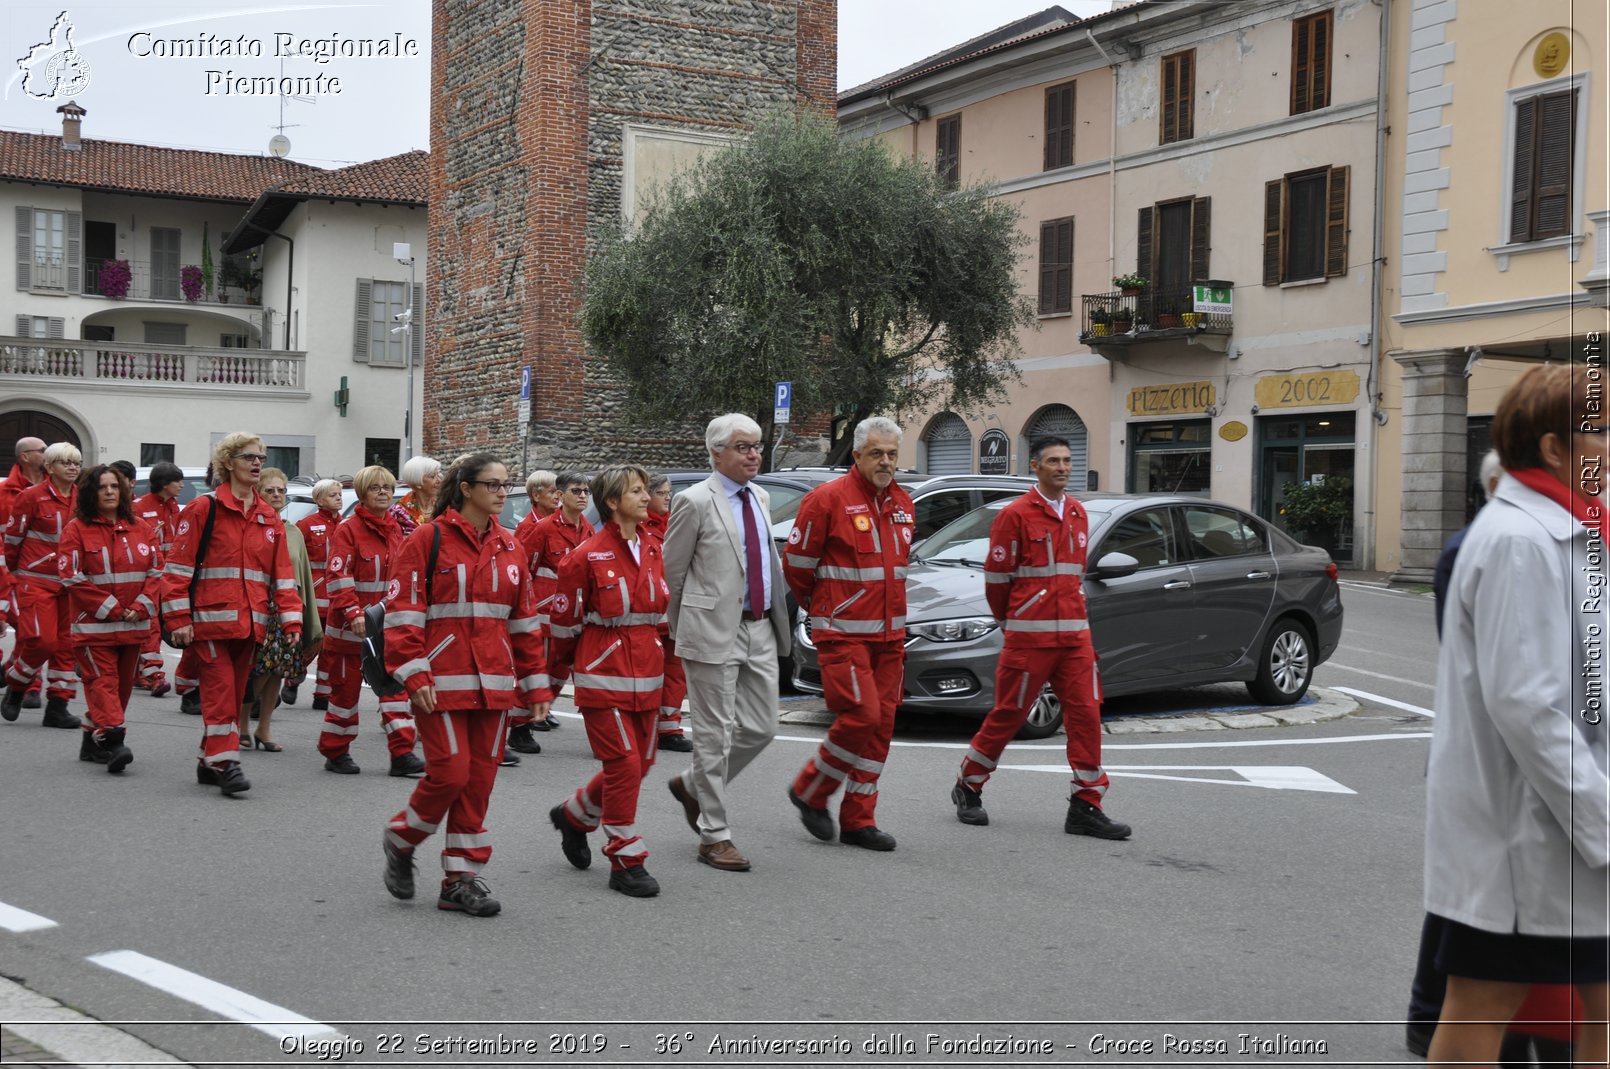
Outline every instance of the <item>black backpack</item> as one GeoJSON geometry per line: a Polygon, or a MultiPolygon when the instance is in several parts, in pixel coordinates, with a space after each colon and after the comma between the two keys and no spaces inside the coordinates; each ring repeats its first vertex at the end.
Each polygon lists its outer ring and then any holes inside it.
{"type": "MultiPolygon", "coordinates": [[[[392,676],[386,667],[384,631],[387,599],[383,598],[364,609],[365,634],[361,642],[360,666],[363,679],[376,694],[382,697],[393,697],[406,692],[406,687],[392,676]]],[[[427,563],[425,598],[427,610],[431,600],[431,586],[437,566],[441,539],[440,527],[432,522],[432,540],[427,563]]]]}

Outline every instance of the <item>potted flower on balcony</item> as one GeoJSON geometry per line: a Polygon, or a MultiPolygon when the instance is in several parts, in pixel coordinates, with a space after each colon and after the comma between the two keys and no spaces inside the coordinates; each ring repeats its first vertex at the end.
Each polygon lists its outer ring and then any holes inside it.
{"type": "Polygon", "coordinates": [[[1131,273],[1112,277],[1112,283],[1125,296],[1137,296],[1150,284],[1148,279],[1137,274],[1131,273]]]}
{"type": "Polygon", "coordinates": [[[1090,335],[1098,337],[1110,336],[1112,330],[1113,314],[1105,309],[1096,309],[1090,312],[1090,335]]]}
{"type": "Polygon", "coordinates": [[[130,290],[132,279],[132,273],[128,260],[104,260],[101,264],[99,275],[99,293],[111,299],[124,299],[130,290]]]}
{"type": "Polygon", "coordinates": [[[1170,300],[1158,302],[1155,312],[1156,325],[1158,329],[1162,330],[1179,328],[1181,324],[1178,302],[1170,300]]]}
{"type": "Polygon", "coordinates": [[[186,301],[194,303],[200,299],[204,291],[204,276],[201,268],[195,265],[186,265],[181,270],[180,277],[182,293],[186,301]]]}

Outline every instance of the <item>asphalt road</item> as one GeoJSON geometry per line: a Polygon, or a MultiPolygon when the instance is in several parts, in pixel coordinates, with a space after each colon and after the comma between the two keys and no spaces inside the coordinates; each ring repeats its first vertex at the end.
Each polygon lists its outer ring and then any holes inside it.
{"type": "MultiPolygon", "coordinates": [[[[490,1064],[807,1064],[935,1061],[946,1064],[1414,1064],[1401,1048],[1401,1021],[1418,930],[1426,718],[1368,698],[1358,714],[1318,726],[1117,738],[1108,746],[1109,812],[1137,829],[1127,844],[1067,836],[1061,830],[1067,785],[1060,739],[1012,746],[986,792],[991,827],[958,825],[947,797],[968,725],[923,724],[902,732],[884,775],[878,822],[901,840],[889,855],[809,839],[782,793],[821,732],[790,726],[732,790],[737,844],[756,864],[749,874],[720,873],[695,863],[695,842],[663,784],[688,758],[668,753],[646,783],[639,817],[664,894],[633,901],[606,890],[603,865],[578,873],[564,861],[545,813],[594,770],[578,721],[542,737],[547,752],[499,775],[488,821],[497,850],[486,875],[505,912],[481,921],[434,909],[430,854],[421,850],[420,898],[395,902],[380,886],[380,828],[411,788],[384,775],[384,741],[366,710],[357,778],[327,774],[313,748],[319,720],[307,707],[280,711],[275,729],[287,752],[246,758],[254,790],[233,801],[194,784],[191,768],[200,723],[177,712],[177,701],[137,695],[129,716],[135,762],[122,778],[76,761],[75,734],[39,728],[36,713],[0,727],[0,903],[56,923],[0,935],[0,973],[106,1021],[194,1064],[317,1065],[320,1043],[346,1043],[341,1061],[490,1064]],[[712,1036],[817,1041],[806,1053],[709,1053],[712,1036]],[[983,1054],[973,1035],[1052,1045],[1049,1053],[983,1054]],[[1222,1038],[1225,1051],[1189,1051],[1222,1038]]],[[[1435,645],[1426,598],[1348,589],[1348,633],[1319,680],[1426,707],[1435,645]]],[[[0,928],[28,927],[0,908],[0,928]]]]}

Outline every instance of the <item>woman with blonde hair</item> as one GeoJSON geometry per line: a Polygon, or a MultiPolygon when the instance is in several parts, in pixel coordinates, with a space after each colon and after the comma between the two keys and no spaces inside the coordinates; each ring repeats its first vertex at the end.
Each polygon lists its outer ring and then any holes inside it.
{"type": "Polygon", "coordinates": [[[219,440],[211,459],[216,489],[191,501],[181,513],[172,553],[167,563],[162,611],[175,648],[195,647],[204,731],[197,768],[197,781],[232,795],[251,789],[240,768],[240,743],[237,722],[259,645],[267,638],[270,613],[291,640],[300,640],[303,610],[283,525],[275,509],[256,493],[267,457],[260,437],[237,431],[219,440]]]}
{"type": "Polygon", "coordinates": [[[405,462],[400,473],[400,482],[410,487],[410,493],[392,506],[392,512],[405,536],[432,516],[443,484],[443,468],[440,462],[428,456],[417,455],[405,462]]]}

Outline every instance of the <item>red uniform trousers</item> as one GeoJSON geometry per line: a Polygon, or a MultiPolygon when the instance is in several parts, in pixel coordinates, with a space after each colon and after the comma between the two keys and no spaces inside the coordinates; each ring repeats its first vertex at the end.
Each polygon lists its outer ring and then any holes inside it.
{"type": "Polygon", "coordinates": [[[895,723],[895,714],[902,692],[904,668],[904,641],[877,642],[825,641],[818,645],[818,657],[827,706],[836,716],[817,754],[805,765],[794,782],[794,792],[810,807],[823,809],[841,782],[845,786],[840,808],[840,825],[845,831],[874,826],[879,778],[888,754],[895,723]]]}
{"type": "Polygon", "coordinates": [[[28,690],[43,673],[46,696],[51,699],[71,700],[76,695],[76,676],[73,652],[68,629],[68,613],[60,589],[18,580],[13,594],[18,607],[16,644],[6,674],[6,682],[13,689],[28,690]]]}
{"type": "Polygon", "coordinates": [[[200,670],[195,643],[182,651],[175,672],[174,686],[176,693],[182,696],[200,688],[200,670]]]}
{"type": "Polygon", "coordinates": [[[80,646],[75,650],[79,673],[85,684],[85,693],[89,722],[84,728],[99,736],[107,730],[123,726],[126,708],[134,685],[140,653],[138,644],[80,646]]]}
{"type": "MultiPolygon", "coordinates": [[[[362,678],[359,654],[324,652],[320,658],[320,675],[328,677],[330,698],[317,747],[322,756],[333,759],[346,754],[358,732],[359,704],[362,699],[362,678]]],[[[413,751],[417,737],[416,726],[408,694],[401,693],[392,697],[380,699],[380,715],[391,757],[400,757],[413,751]]]]}
{"type": "Polygon", "coordinates": [[[139,664],[138,675],[141,685],[149,689],[165,682],[165,673],[159,629],[154,627],[139,649],[139,664]]]}
{"type": "Polygon", "coordinates": [[[446,842],[441,858],[445,873],[477,875],[489,860],[493,850],[484,823],[491,792],[502,757],[509,713],[484,710],[452,710],[420,715],[417,735],[422,739],[426,770],[405,807],[387,822],[387,839],[394,847],[411,851],[437,830],[444,818],[447,822],[446,842]]]}
{"type": "Polygon", "coordinates": [[[681,661],[674,655],[674,645],[668,637],[662,636],[665,652],[661,702],[656,728],[660,737],[683,735],[681,706],[687,695],[687,681],[681,661]]]}
{"type": "Polygon", "coordinates": [[[201,707],[204,729],[200,757],[204,763],[215,767],[240,758],[238,722],[257,652],[257,643],[252,637],[232,640],[212,639],[195,640],[188,649],[195,651],[198,668],[201,707]]]}
{"type": "Polygon", "coordinates": [[[642,780],[653,766],[657,756],[656,712],[652,711],[618,711],[614,709],[581,709],[581,713],[594,756],[602,763],[602,769],[563,806],[571,825],[587,834],[602,826],[607,839],[603,852],[615,869],[644,865],[649,852],[634,824],[642,780]]]}
{"type": "Polygon", "coordinates": [[[316,661],[315,680],[313,695],[315,699],[324,699],[328,705],[331,692],[331,686],[329,674],[329,666],[330,662],[322,652],[316,661]]]}
{"type": "Polygon", "coordinates": [[[1077,797],[1099,808],[1110,781],[1101,766],[1101,698],[1092,645],[1087,642],[1067,647],[1006,647],[996,667],[996,703],[974,736],[961,764],[960,779],[967,786],[980,793],[1007,745],[1027,719],[1029,709],[1048,680],[1060,702],[1067,739],[1066,752],[1072,773],[1072,790],[1077,797]]]}

